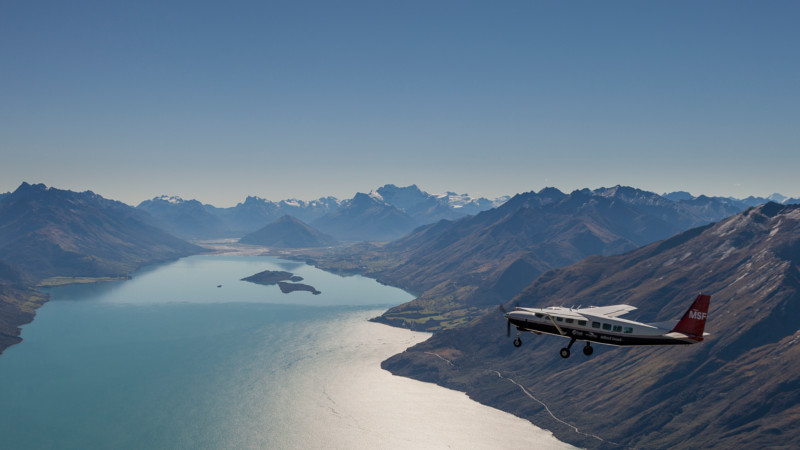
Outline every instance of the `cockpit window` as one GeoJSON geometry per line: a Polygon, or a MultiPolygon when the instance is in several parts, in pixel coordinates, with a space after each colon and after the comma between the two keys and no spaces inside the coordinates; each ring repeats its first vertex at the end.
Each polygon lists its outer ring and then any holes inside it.
{"type": "Polygon", "coordinates": [[[544,317],[544,314],[540,313],[535,313],[535,315],[536,317],[541,319],[542,318],[544,317]]]}

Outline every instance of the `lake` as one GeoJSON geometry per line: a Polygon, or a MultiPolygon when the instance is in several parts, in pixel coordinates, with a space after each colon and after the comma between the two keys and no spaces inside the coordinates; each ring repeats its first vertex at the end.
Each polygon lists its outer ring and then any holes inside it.
{"type": "Polygon", "coordinates": [[[267,257],[202,255],[140,270],[129,281],[67,286],[51,289],[51,301],[40,308],[34,321],[23,328],[23,343],[10,347],[0,358],[0,445],[4,448],[161,448],[166,449],[245,448],[570,448],[547,432],[509,414],[472,402],[465,394],[393,375],[379,368],[381,361],[430,336],[366,321],[389,307],[411,300],[411,295],[360,276],[340,277],[301,263],[267,257]],[[263,270],[283,270],[295,273],[323,293],[315,296],[308,292],[281,293],[278,287],[259,285],[239,280],[263,270]]]}

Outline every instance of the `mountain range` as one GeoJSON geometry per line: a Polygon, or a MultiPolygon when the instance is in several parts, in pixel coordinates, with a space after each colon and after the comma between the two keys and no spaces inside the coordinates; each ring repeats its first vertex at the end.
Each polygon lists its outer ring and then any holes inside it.
{"type": "Polygon", "coordinates": [[[378,241],[388,241],[406,234],[417,226],[417,222],[401,209],[389,204],[377,195],[370,195],[358,192],[353,199],[342,202],[338,209],[312,222],[313,226],[324,232],[344,241],[357,241],[361,240],[378,241]]]}
{"type": "Polygon", "coordinates": [[[390,324],[424,330],[436,330],[457,326],[482,315],[487,309],[509,299],[547,270],[568,265],[592,255],[608,255],[620,253],[672,236],[682,231],[725,218],[742,210],[745,206],[729,200],[703,197],[674,201],[657,194],[628,187],[617,186],[593,190],[583,189],[567,194],[553,188],[516,195],[501,206],[453,221],[444,220],[418,228],[401,238],[384,245],[358,246],[325,256],[314,256],[314,263],[320,267],[336,271],[352,271],[373,277],[384,283],[400,287],[418,295],[415,300],[391,309],[375,320],[390,324]]]}
{"type": "MultiPolygon", "coordinates": [[[[352,199],[340,200],[330,196],[311,201],[291,199],[275,202],[251,195],[234,207],[220,208],[193,200],[187,200],[172,196],[163,196],[141,202],[136,208],[145,211],[152,217],[152,223],[176,236],[190,240],[200,240],[243,237],[286,215],[290,215],[341,241],[390,241],[401,237],[418,227],[435,223],[441,220],[455,220],[495,208],[506,202],[511,197],[505,196],[493,200],[449,192],[436,195],[425,192],[415,185],[403,187],[388,184],[368,193],[357,193],[352,199]]],[[[662,215],[659,219],[675,224],[678,230],[706,220],[723,217],[753,206],[775,199],[789,203],[798,201],[776,194],[767,198],[749,197],[743,200],[720,197],[693,196],[685,192],[673,192],[662,196],[652,193],[638,200],[637,207],[644,211],[662,215]]],[[[593,195],[608,195],[620,198],[625,195],[636,196],[638,190],[618,186],[610,189],[582,190],[593,195]]],[[[629,202],[637,199],[631,198],[624,199],[629,202]]]]}
{"type": "Polygon", "coordinates": [[[331,196],[308,202],[294,199],[274,202],[258,197],[247,197],[245,201],[230,208],[220,208],[203,204],[196,200],[186,200],[176,197],[162,196],[140,203],[137,208],[148,212],[159,226],[177,236],[187,239],[241,238],[286,215],[290,215],[342,241],[378,240],[383,241],[395,239],[409,232],[418,226],[435,222],[442,219],[453,219],[480,212],[503,203],[509,197],[503,197],[493,200],[449,192],[442,195],[433,195],[421,190],[415,185],[403,187],[388,184],[367,194],[358,192],[352,199],[341,201],[331,196]]]}
{"type": "Polygon", "coordinates": [[[526,418],[553,431],[557,437],[580,446],[616,448],[759,448],[784,446],[800,439],[800,428],[795,426],[800,418],[800,337],[797,324],[800,308],[800,206],[769,203],[620,255],[588,257],[574,265],[546,272],[506,304],[532,307],[625,304],[638,307],[630,319],[652,322],[679,318],[698,292],[712,295],[705,341],[695,346],[623,348],[597,346],[594,356],[560,359],[557,352],[566,342],[554,337],[529,335],[521,348],[515,349],[505,335],[505,322],[499,308],[464,326],[435,334],[431,339],[387,360],[383,366],[395,374],[409,376],[467,392],[471,398],[526,418]]]}
{"type": "Polygon", "coordinates": [[[797,200],[773,195],[783,204],[673,193],[662,195],[622,186],[564,193],[551,187],[494,203],[451,194],[432,196],[413,186],[402,188],[390,185],[343,202],[330,198],[314,202],[270,202],[253,196],[234,208],[219,208],[165,196],[133,207],[86,192],[79,193],[23,183],[15,192],[0,195],[0,349],[19,341],[19,326],[31,320],[36,308],[48,298],[34,288],[49,277],[123,277],[139,267],[204,251],[172,234],[192,239],[238,237],[263,228],[271,246],[286,245],[279,231],[288,228],[293,238],[312,226],[342,239],[363,242],[297,256],[322,268],[343,273],[361,273],[418,295],[415,300],[391,309],[375,320],[395,325],[437,331],[432,338],[386,361],[383,366],[394,373],[465,391],[474,399],[527,418],[555,433],[561,439],[585,447],[775,447],[796,441],[800,382],[797,325],[800,301],[800,206],[790,206],[797,200]],[[712,295],[708,329],[712,336],[698,346],[674,348],[611,348],[598,345],[592,358],[560,359],[556,350],[565,344],[555,337],[528,337],[520,350],[511,345],[498,304],[530,306],[631,304],[638,308],[631,319],[652,322],[677,318],[699,291],[712,295]],[[284,218],[289,210],[300,215],[284,218]]]}

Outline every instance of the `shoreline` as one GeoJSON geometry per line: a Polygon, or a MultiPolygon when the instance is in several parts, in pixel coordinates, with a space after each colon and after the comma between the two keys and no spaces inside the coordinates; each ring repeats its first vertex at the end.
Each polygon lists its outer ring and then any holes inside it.
{"type": "MultiPolygon", "coordinates": [[[[510,415],[550,434],[560,442],[573,448],[577,448],[567,440],[559,440],[568,438],[569,432],[565,433],[561,430],[557,430],[561,424],[568,429],[574,429],[577,434],[586,435],[573,426],[550,414],[552,421],[551,426],[555,425],[554,429],[545,428],[534,422],[528,417],[515,414],[511,411],[502,409],[498,406],[473,397],[467,389],[462,390],[449,386],[434,378],[426,379],[412,375],[398,374],[385,367],[390,360],[403,354],[411,348],[423,343],[433,336],[432,332],[416,330],[386,321],[377,320],[380,316],[367,319],[371,324],[382,325],[392,329],[403,330],[415,333],[429,333],[430,337],[394,354],[387,355],[380,363],[381,369],[387,371],[393,376],[427,384],[432,384],[446,390],[462,394],[475,403],[510,415]]],[[[336,274],[337,272],[319,266],[309,254],[299,249],[294,252],[284,252],[282,256],[295,260],[299,260],[320,270],[336,274]]],[[[532,402],[543,405],[545,410],[549,411],[546,405],[539,400],[532,397],[526,388],[512,379],[504,377],[499,371],[488,370],[500,380],[504,380],[517,386],[520,390],[522,395],[529,397],[532,402]]],[[[418,296],[401,287],[377,280],[359,271],[348,272],[353,275],[358,275],[375,280],[375,281],[388,286],[403,290],[416,298],[418,296]]],[[[442,355],[430,352],[423,352],[431,357],[435,358],[452,369],[457,366],[452,362],[442,355]]],[[[595,436],[589,438],[596,438],[603,442],[609,443],[595,436]]],[[[582,442],[582,440],[576,441],[571,442],[582,442]]]]}
{"type": "Polygon", "coordinates": [[[368,317],[380,309],[357,312],[337,326],[349,329],[336,343],[333,339],[327,340],[329,348],[322,351],[322,361],[313,362],[330,365],[330,373],[319,374],[306,388],[325,399],[319,406],[321,422],[315,426],[333,430],[352,429],[354,433],[325,433],[330,439],[308,442],[309,448],[438,448],[459,447],[467,440],[473,448],[525,448],[562,449],[575,447],[558,439],[551,431],[542,428],[525,419],[476,401],[463,392],[435,384],[397,375],[381,367],[381,361],[431,338],[431,333],[413,331],[369,321],[368,317]],[[356,359],[339,357],[343,353],[358,352],[356,359]],[[332,418],[322,411],[336,410],[336,415],[332,418]],[[416,410],[425,412],[417,416],[408,413],[416,410]]]}
{"type": "MultiPolygon", "coordinates": [[[[397,375],[382,367],[384,362],[393,356],[401,354],[411,347],[427,340],[431,337],[432,333],[414,331],[407,328],[371,321],[371,317],[365,317],[364,322],[374,327],[382,327],[388,330],[394,330],[401,333],[413,333],[427,335],[424,339],[413,342],[407,346],[381,356],[378,360],[374,361],[374,365],[379,371],[384,372],[394,378],[406,380],[424,385],[432,385],[439,389],[462,396],[471,403],[507,415],[528,425],[549,434],[555,440],[561,444],[558,448],[570,445],[565,442],[559,441],[551,431],[540,427],[529,420],[471,398],[467,392],[417,378],[397,375]]],[[[305,263],[319,270],[331,273],[335,273],[316,266],[304,258],[305,254],[291,251],[275,251],[265,247],[240,244],[232,240],[224,240],[209,242],[195,243],[212,251],[206,254],[210,256],[270,256],[295,261],[300,259],[305,263]]],[[[41,288],[57,287],[72,284],[89,284],[110,281],[122,281],[131,280],[130,276],[116,278],[104,277],[100,278],[86,277],[54,277],[39,283],[36,287],[36,293],[42,295],[41,288]]],[[[0,353],[15,343],[21,342],[22,326],[31,323],[35,317],[31,317],[27,322],[19,325],[18,341],[0,349],[0,353]]],[[[140,270],[154,264],[146,264],[136,270],[140,270]]],[[[41,307],[44,303],[37,305],[41,307]]]]}
{"type": "MultiPolygon", "coordinates": [[[[58,276],[49,277],[20,287],[11,286],[0,300],[0,310],[5,316],[6,327],[0,328],[0,358],[8,348],[22,342],[22,327],[31,323],[35,320],[37,310],[49,301],[50,297],[44,290],[69,285],[124,281],[131,280],[131,275],[115,277],[100,277],[78,276],[74,277],[58,276]]],[[[209,255],[236,256],[281,256],[265,247],[238,244],[237,239],[219,239],[221,240],[198,241],[192,243],[210,251],[209,255]]],[[[153,261],[136,268],[134,272],[158,264],[165,261],[153,261]]],[[[187,255],[176,259],[178,260],[194,255],[187,255]]]]}
{"type": "MultiPolygon", "coordinates": [[[[379,366],[382,360],[430,338],[432,334],[393,327],[367,321],[386,306],[371,306],[348,312],[347,307],[333,315],[323,315],[322,327],[309,326],[300,320],[288,330],[281,330],[278,341],[270,339],[264,350],[247,345],[248,352],[273,360],[269,348],[288,346],[287,342],[309,337],[314,346],[293,349],[285,361],[265,372],[257,357],[226,377],[233,396],[224,395],[221,405],[242,416],[219,429],[231,447],[266,444],[295,448],[300,441],[307,448],[445,448],[449,447],[496,448],[499,444],[511,448],[571,448],[551,434],[528,421],[475,401],[459,391],[393,374],[379,366]],[[277,391],[259,387],[277,375],[295,383],[291,392],[300,393],[304,401],[278,414],[272,406],[266,411],[259,395],[277,391]],[[252,431],[242,434],[236,431],[244,424],[252,431]],[[315,430],[311,434],[296,430],[315,430]],[[228,398],[239,399],[229,403],[228,398]]],[[[110,336],[110,343],[127,343],[126,331],[119,336],[110,336]]],[[[89,307],[83,302],[58,302],[61,308],[72,306],[89,307]]],[[[189,355],[188,363],[194,363],[191,349],[178,352],[182,356],[189,355]]],[[[245,341],[266,342],[249,332],[245,341]]],[[[146,314],[164,313],[150,308],[136,308],[146,314]]],[[[99,388],[91,382],[85,386],[87,394],[99,388]]],[[[118,310],[113,305],[91,310],[118,310]]],[[[93,343],[89,343],[88,354],[94,354],[93,343]]],[[[174,348],[166,351],[162,356],[176,352],[174,348]]],[[[235,336],[230,343],[243,341],[235,336]]],[[[129,314],[123,314],[125,321],[131,320],[129,314]]],[[[106,387],[118,392],[112,383],[106,387]]],[[[183,309],[183,302],[175,301],[183,309]]]]}
{"type": "Polygon", "coordinates": [[[49,288],[79,284],[88,284],[104,282],[121,281],[131,280],[130,274],[125,276],[113,277],[64,277],[60,276],[47,278],[39,282],[36,286],[36,288],[49,288]]]}

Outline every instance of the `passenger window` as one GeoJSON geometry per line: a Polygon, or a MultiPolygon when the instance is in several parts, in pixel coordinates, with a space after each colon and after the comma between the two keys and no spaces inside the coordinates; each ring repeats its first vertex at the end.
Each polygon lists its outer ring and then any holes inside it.
{"type": "Polygon", "coordinates": [[[613,331],[616,332],[621,332],[622,330],[622,326],[616,325],[613,327],[613,331]]]}
{"type": "Polygon", "coordinates": [[[587,325],[587,321],[583,320],[578,320],[577,324],[581,326],[585,326],[587,325]]]}
{"type": "Polygon", "coordinates": [[[540,313],[535,313],[535,315],[536,317],[541,319],[542,317],[543,319],[544,315],[540,313]]]}
{"type": "Polygon", "coordinates": [[[603,330],[611,330],[611,325],[609,324],[603,323],[602,326],[603,330]]]}
{"type": "Polygon", "coordinates": [[[601,324],[598,322],[592,322],[592,328],[600,328],[601,324]]]}
{"type": "Polygon", "coordinates": [[[562,320],[564,319],[560,317],[556,317],[556,320],[560,322],[564,321],[562,320]]]}
{"type": "Polygon", "coordinates": [[[574,322],[574,320],[570,318],[569,318],[565,319],[566,324],[567,323],[571,323],[570,324],[574,322]]]}
{"type": "Polygon", "coordinates": [[[623,332],[626,333],[633,333],[633,331],[632,327],[624,327],[623,332]]]}

